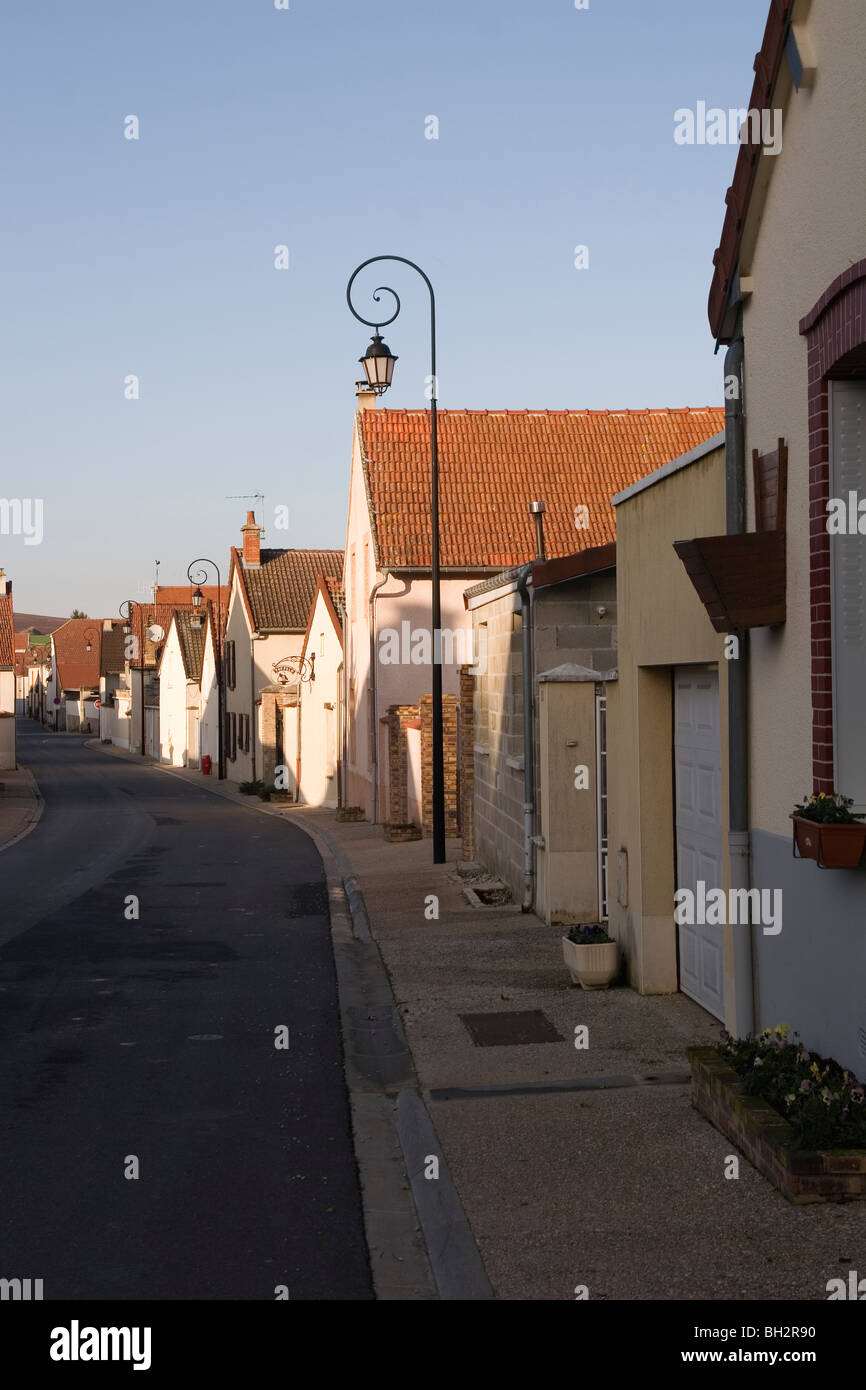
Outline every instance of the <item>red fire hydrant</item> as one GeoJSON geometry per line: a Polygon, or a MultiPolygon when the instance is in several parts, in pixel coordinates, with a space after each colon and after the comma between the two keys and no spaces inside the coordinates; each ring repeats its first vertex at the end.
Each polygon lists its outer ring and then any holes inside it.
{"type": "Polygon", "coordinates": [[[212,763],[211,755],[203,755],[201,761],[201,770],[203,775],[208,775],[211,773],[212,763]]]}

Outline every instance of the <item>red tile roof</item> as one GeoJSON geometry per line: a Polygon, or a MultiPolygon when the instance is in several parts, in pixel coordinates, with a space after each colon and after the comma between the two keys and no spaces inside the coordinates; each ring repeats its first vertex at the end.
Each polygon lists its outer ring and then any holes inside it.
{"type": "MultiPolygon", "coordinates": [[[[615,541],[615,514],[609,499],[655,469],[707,441],[724,428],[723,407],[689,409],[601,411],[439,411],[441,565],[446,569],[499,569],[531,560],[536,552],[534,524],[527,507],[532,500],[546,501],[545,536],[547,554],[551,558],[615,541]],[[589,521],[585,529],[576,527],[576,519],[589,521]],[[587,506],[588,518],[574,508],[587,506]]],[[[429,450],[430,417],[428,411],[367,410],[356,413],[364,474],[370,509],[377,568],[425,569],[430,567],[429,450]]]]}
{"type": "Polygon", "coordinates": [[[0,596],[0,667],[11,668],[15,666],[14,620],[12,596],[11,592],[0,596]]]}
{"type": "Polygon", "coordinates": [[[283,550],[261,549],[259,567],[244,567],[239,550],[233,548],[233,570],[237,568],[255,628],[260,631],[287,632],[306,632],[312,602],[317,592],[317,576],[321,574],[342,574],[344,552],[333,550],[283,550]]]}
{"type": "Polygon", "coordinates": [[[188,609],[191,603],[191,598],[195,588],[200,586],[204,600],[211,599],[216,610],[219,596],[224,613],[227,606],[229,590],[227,585],[202,585],[198,586],[189,583],[185,585],[173,586],[156,586],[155,604],[173,607],[178,606],[182,609],[188,609]]]}
{"type": "Polygon", "coordinates": [[[70,619],[54,631],[53,635],[59,688],[67,690],[99,687],[101,646],[103,619],[70,619]],[[91,652],[87,651],[88,639],[91,644],[91,652]]]}

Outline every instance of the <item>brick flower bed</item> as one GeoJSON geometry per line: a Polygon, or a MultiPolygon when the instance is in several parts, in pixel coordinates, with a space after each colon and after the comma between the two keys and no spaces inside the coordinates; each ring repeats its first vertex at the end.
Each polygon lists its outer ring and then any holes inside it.
{"type": "Polygon", "coordinates": [[[866,1197],[866,1150],[831,1150],[816,1152],[792,1149],[793,1129],[785,1118],[758,1096],[747,1094],[739,1077],[712,1047],[697,1047],[686,1050],[692,1071],[692,1104],[745,1155],[757,1170],[795,1204],[852,1200],[866,1197]]]}

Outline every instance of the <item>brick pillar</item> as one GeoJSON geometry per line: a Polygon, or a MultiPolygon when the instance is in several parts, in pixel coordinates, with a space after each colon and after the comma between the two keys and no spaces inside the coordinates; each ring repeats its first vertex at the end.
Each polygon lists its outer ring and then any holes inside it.
{"type": "MultiPolygon", "coordinates": [[[[276,711],[278,706],[283,712],[284,728],[285,734],[285,720],[290,710],[294,710],[297,705],[297,693],[294,689],[288,690],[279,687],[275,689],[264,688],[261,693],[262,707],[262,767],[258,774],[261,780],[268,785],[274,783],[276,766],[283,763],[283,749],[276,748],[276,711]]],[[[296,777],[296,767],[289,767],[289,773],[293,785],[296,777]]],[[[255,719],[255,709],[251,718],[255,719]]]]}
{"type": "Polygon", "coordinates": [[[276,694],[264,689],[261,696],[262,706],[262,768],[259,775],[264,782],[269,785],[274,782],[275,755],[276,694]]]}
{"type": "Polygon", "coordinates": [[[419,709],[417,705],[391,705],[387,710],[389,779],[389,819],[384,828],[385,838],[390,841],[404,841],[421,838],[421,829],[409,822],[408,797],[408,751],[406,729],[408,724],[419,720],[419,709]]]}
{"type": "Polygon", "coordinates": [[[460,687],[459,755],[460,763],[460,821],[463,844],[463,860],[475,861],[474,794],[474,754],[475,732],[474,709],[475,680],[468,666],[462,666],[459,671],[460,687]]]}
{"type": "MultiPolygon", "coordinates": [[[[456,837],[459,833],[458,780],[458,752],[457,741],[458,707],[457,696],[443,695],[444,788],[445,792],[445,837],[456,837]]],[[[420,702],[423,818],[425,835],[432,836],[432,693],[423,696],[420,702]]]]}

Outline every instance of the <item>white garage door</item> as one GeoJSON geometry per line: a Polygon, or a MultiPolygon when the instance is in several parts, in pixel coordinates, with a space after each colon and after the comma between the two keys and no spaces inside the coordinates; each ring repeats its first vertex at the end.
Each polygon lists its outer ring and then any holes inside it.
{"type": "MultiPolygon", "coordinates": [[[[675,673],[675,794],[677,887],[692,890],[698,900],[697,884],[703,881],[706,891],[723,886],[722,865],[722,821],[718,673],[704,668],[679,668],[675,673]]],[[[723,927],[698,923],[679,925],[680,988],[719,1019],[724,1017],[723,984],[723,927]]]]}

